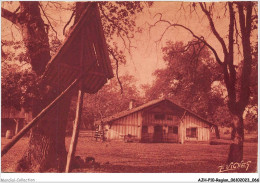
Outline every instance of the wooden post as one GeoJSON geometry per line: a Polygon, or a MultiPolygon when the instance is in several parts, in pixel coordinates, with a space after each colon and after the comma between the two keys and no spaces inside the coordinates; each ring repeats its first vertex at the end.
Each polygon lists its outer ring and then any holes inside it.
{"type": "Polygon", "coordinates": [[[15,134],[15,136],[18,132],[19,126],[19,119],[17,120],[18,119],[14,119],[15,123],[16,123],[15,134]]]}
{"type": "Polygon", "coordinates": [[[70,86],[65,90],[53,101],[45,108],[30,122],[14,137],[13,138],[9,143],[5,145],[1,151],[1,157],[9,151],[11,147],[27,133],[48,111],[50,111],[55,104],[59,101],[70,91],[71,91],[78,82],[83,76],[84,75],[80,75],[79,77],[72,82],[70,86]]]}
{"type": "MultiPolygon", "coordinates": [[[[73,127],[73,131],[70,145],[69,150],[67,157],[66,169],[65,170],[66,173],[70,172],[71,168],[72,161],[73,161],[78,139],[79,131],[81,120],[82,109],[83,103],[83,99],[84,93],[83,91],[84,81],[83,79],[80,83],[79,87],[77,103],[76,114],[73,127]]],[[[84,35],[86,34],[83,34],[83,36],[81,40],[81,44],[80,55],[81,53],[80,60],[80,64],[81,74],[85,73],[84,72],[84,66],[83,59],[85,58],[84,55],[84,40],[85,42],[84,35]]]]}
{"type": "Polygon", "coordinates": [[[73,128],[73,132],[71,141],[68,154],[67,157],[67,161],[66,168],[65,172],[67,173],[70,172],[71,166],[71,164],[73,160],[76,149],[78,138],[80,125],[81,119],[82,110],[83,100],[84,92],[82,90],[83,85],[83,81],[81,81],[79,90],[78,94],[77,105],[76,114],[73,128]]]}
{"type": "Polygon", "coordinates": [[[187,111],[185,110],[182,116],[181,118],[180,116],[180,125],[181,139],[181,144],[184,144],[184,137],[185,139],[184,134],[185,131],[183,118],[185,117],[187,111]]]}

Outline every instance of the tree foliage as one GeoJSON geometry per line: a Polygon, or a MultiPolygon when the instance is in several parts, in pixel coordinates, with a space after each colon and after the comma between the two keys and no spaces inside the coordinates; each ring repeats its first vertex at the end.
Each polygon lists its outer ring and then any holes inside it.
{"type": "Polygon", "coordinates": [[[146,95],[147,98],[153,99],[161,97],[166,97],[171,99],[180,105],[206,118],[219,124],[223,122],[224,118],[221,120],[214,120],[214,115],[217,108],[224,108],[224,97],[221,92],[214,88],[215,81],[222,81],[223,77],[219,74],[219,70],[221,69],[211,56],[210,51],[205,47],[201,48],[199,45],[195,45],[188,47],[185,46],[183,42],[179,42],[173,43],[172,41],[168,41],[165,47],[162,48],[164,55],[164,61],[166,64],[166,68],[158,69],[154,72],[156,79],[151,88],[147,90],[146,95]],[[200,51],[199,55],[194,52],[200,51]]]}
{"type": "MultiPolygon", "coordinates": [[[[129,75],[125,75],[121,77],[122,85],[123,89],[124,87],[124,92],[122,93],[118,82],[116,78],[111,79],[109,83],[107,84],[100,90],[95,94],[89,94],[85,95],[84,99],[84,103],[82,115],[82,120],[86,127],[93,127],[94,121],[110,116],[114,114],[122,111],[128,109],[130,100],[134,100],[136,106],[143,103],[143,99],[140,94],[136,86],[136,80],[133,76],[129,75]]],[[[70,119],[73,120],[75,112],[76,101],[74,98],[71,107],[70,115],[70,119]]],[[[71,127],[71,124],[68,125],[71,127]]]]}
{"type": "Polygon", "coordinates": [[[14,72],[8,72],[2,73],[1,81],[2,83],[1,87],[2,95],[2,99],[1,106],[4,107],[13,107],[19,110],[22,108],[24,108],[29,111],[31,111],[32,107],[32,102],[34,98],[40,98],[41,93],[35,85],[37,85],[35,78],[36,78],[36,75],[29,71],[22,71],[18,72],[16,71],[14,72]]]}

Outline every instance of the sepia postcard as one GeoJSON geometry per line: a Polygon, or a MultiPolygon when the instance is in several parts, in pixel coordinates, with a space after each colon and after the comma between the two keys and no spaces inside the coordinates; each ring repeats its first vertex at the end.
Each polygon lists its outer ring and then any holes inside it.
{"type": "Polygon", "coordinates": [[[252,1],[193,1],[32,1],[1,1],[1,182],[224,182],[259,182],[258,135],[258,1],[252,1]]]}

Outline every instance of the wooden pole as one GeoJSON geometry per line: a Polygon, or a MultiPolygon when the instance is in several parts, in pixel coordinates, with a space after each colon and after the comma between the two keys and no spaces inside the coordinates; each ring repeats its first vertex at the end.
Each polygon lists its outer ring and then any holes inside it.
{"type": "Polygon", "coordinates": [[[180,125],[181,139],[181,144],[185,143],[184,142],[184,130],[186,129],[183,129],[183,125],[184,123],[183,119],[185,116],[187,111],[185,110],[183,114],[180,118],[180,123],[181,121],[180,125]]]}
{"type": "Polygon", "coordinates": [[[71,164],[73,160],[76,149],[78,138],[80,125],[81,121],[82,107],[83,103],[83,99],[84,93],[82,89],[83,85],[83,81],[81,81],[80,86],[79,92],[78,93],[77,106],[75,119],[73,128],[73,132],[71,141],[68,154],[67,157],[67,162],[65,171],[66,173],[70,172],[71,166],[71,164]]]}
{"type": "Polygon", "coordinates": [[[18,132],[19,126],[19,119],[14,119],[14,120],[16,124],[15,131],[15,136],[18,132]]]}
{"type": "MultiPolygon", "coordinates": [[[[66,173],[70,172],[71,168],[72,161],[73,161],[78,139],[79,131],[81,120],[82,109],[83,103],[83,99],[84,93],[83,91],[84,81],[83,79],[80,83],[79,87],[77,103],[76,114],[73,127],[73,131],[70,145],[69,150],[67,157],[67,161],[65,171],[66,173]]],[[[85,34],[81,32],[82,36],[81,41],[80,47],[81,45],[80,52],[80,70],[81,74],[83,74],[85,70],[83,59],[85,59],[84,50],[84,44],[85,38],[84,40],[85,34]]]]}
{"type": "Polygon", "coordinates": [[[14,137],[9,143],[5,145],[1,151],[1,157],[8,152],[15,143],[19,140],[41,119],[47,112],[51,110],[54,105],[59,101],[77,84],[83,76],[84,75],[81,75],[76,79],[68,86],[66,90],[65,90],[53,101],[45,108],[30,122],[15,136],[14,137]]]}

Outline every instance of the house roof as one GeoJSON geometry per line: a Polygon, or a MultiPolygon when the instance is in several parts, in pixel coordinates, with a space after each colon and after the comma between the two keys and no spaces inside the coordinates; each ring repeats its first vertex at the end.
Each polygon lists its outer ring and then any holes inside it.
{"type": "Polygon", "coordinates": [[[145,109],[150,107],[154,106],[163,102],[167,102],[175,106],[188,113],[193,115],[194,116],[198,118],[204,122],[212,126],[218,126],[213,123],[201,117],[187,109],[184,108],[176,104],[172,101],[168,99],[162,98],[164,99],[159,99],[153,100],[144,104],[140,106],[129,110],[129,109],[115,114],[113,115],[102,119],[94,122],[94,124],[100,124],[102,120],[103,123],[110,122],[115,120],[126,116],[131,114],[145,109]]]}
{"type": "Polygon", "coordinates": [[[57,52],[52,58],[47,65],[45,71],[43,75],[43,79],[50,85],[55,87],[58,86],[62,88],[66,88],[73,81],[78,78],[81,72],[83,71],[85,75],[84,78],[84,82],[83,91],[89,93],[94,93],[98,91],[107,81],[109,79],[113,77],[113,73],[110,60],[108,55],[108,51],[101,22],[99,11],[97,3],[90,3],[86,9],[82,14],[79,20],[70,32],[68,36],[57,52]]]}

